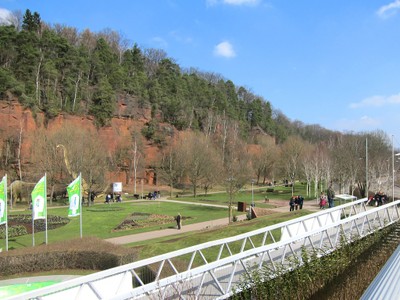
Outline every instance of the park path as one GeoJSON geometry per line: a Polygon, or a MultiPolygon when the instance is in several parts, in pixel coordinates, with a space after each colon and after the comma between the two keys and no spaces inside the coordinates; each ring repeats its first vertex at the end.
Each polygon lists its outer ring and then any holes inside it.
{"type": "MultiPolygon", "coordinates": [[[[148,232],[141,233],[106,239],[106,241],[116,244],[120,245],[143,241],[153,239],[159,238],[167,236],[171,236],[183,233],[206,230],[212,229],[217,227],[226,226],[230,223],[227,217],[220,219],[212,220],[203,222],[186,225],[184,223],[180,230],[176,229],[165,229],[148,232]]],[[[276,212],[288,212],[289,208],[288,201],[276,200],[270,200],[269,204],[276,206],[275,208],[271,208],[270,210],[276,212]]],[[[197,205],[214,207],[218,207],[229,208],[226,206],[220,205],[189,202],[179,201],[173,200],[169,200],[161,198],[156,201],[165,202],[172,202],[183,203],[191,205],[197,205]]],[[[304,204],[303,209],[306,209],[310,211],[315,211],[319,210],[318,204],[314,199],[309,201],[305,201],[304,204]]],[[[237,216],[239,221],[245,220],[247,218],[246,214],[242,214],[237,216]]]]}

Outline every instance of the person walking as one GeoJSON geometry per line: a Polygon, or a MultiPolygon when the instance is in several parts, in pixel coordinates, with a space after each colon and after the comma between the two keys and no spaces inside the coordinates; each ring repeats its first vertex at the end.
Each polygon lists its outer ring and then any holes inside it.
{"type": "Polygon", "coordinates": [[[298,195],[299,210],[300,209],[302,209],[303,208],[304,198],[300,195],[298,195]]]}
{"type": "Polygon", "coordinates": [[[179,212],[175,219],[177,223],[178,230],[182,229],[181,228],[181,216],[179,212]]]}
{"type": "Polygon", "coordinates": [[[294,197],[292,196],[290,199],[289,203],[290,209],[290,211],[294,211],[295,205],[294,197]]]}
{"type": "Polygon", "coordinates": [[[329,208],[335,207],[334,206],[334,200],[335,194],[333,189],[330,185],[327,191],[328,204],[329,208]]]}

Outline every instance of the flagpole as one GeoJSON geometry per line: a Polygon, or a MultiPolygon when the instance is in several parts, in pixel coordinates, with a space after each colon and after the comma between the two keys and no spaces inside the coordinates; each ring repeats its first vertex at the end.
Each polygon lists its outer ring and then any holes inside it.
{"type": "MultiPolygon", "coordinates": [[[[82,230],[82,213],[83,215],[82,206],[82,181],[81,172],[79,175],[80,180],[79,181],[79,194],[80,216],[80,237],[81,239],[83,235],[82,230]]],[[[89,197],[88,200],[89,201],[90,201],[89,197]]]]}
{"type": "Polygon", "coordinates": [[[34,231],[34,208],[35,206],[33,202],[33,199],[31,199],[31,203],[32,217],[32,245],[34,248],[35,244],[34,231]]]}
{"type": "Polygon", "coordinates": [[[45,172],[44,187],[44,198],[45,216],[45,240],[46,246],[48,243],[48,230],[47,213],[47,175],[45,172]]]}
{"type": "Polygon", "coordinates": [[[6,230],[6,251],[8,251],[8,215],[7,206],[8,202],[7,197],[7,173],[5,176],[5,184],[4,188],[5,192],[5,213],[7,217],[6,224],[5,222],[6,230]]]}

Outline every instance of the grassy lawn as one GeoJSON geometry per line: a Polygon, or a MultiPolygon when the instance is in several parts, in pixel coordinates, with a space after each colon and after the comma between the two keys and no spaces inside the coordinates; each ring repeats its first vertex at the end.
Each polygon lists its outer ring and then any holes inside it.
{"type": "MultiPolygon", "coordinates": [[[[282,222],[305,215],[309,214],[311,211],[303,210],[299,210],[294,212],[278,213],[255,219],[248,221],[237,222],[225,227],[201,232],[180,234],[175,236],[170,236],[162,238],[139,242],[126,245],[126,247],[131,247],[137,249],[141,259],[147,258],[192,246],[211,241],[242,234],[254,230],[282,222]]],[[[219,248],[215,247],[208,250],[205,254],[208,260],[214,261],[218,254],[219,248]]],[[[230,248],[233,253],[237,253],[241,246],[240,242],[236,244],[230,244],[230,248]]],[[[262,236],[258,236],[252,239],[256,246],[261,244],[262,236]]],[[[273,233],[275,239],[279,239],[281,234],[279,230],[273,233]]],[[[248,243],[247,248],[251,247],[248,243]]],[[[271,240],[267,240],[267,242],[271,242],[271,240]]]]}
{"type": "MultiPolygon", "coordinates": [[[[273,206],[267,203],[263,203],[265,198],[277,200],[285,200],[289,201],[291,194],[291,187],[278,186],[274,187],[264,186],[263,187],[255,186],[253,189],[253,193],[252,195],[251,187],[247,187],[234,195],[233,201],[235,206],[237,205],[237,202],[245,202],[249,206],[252,202],[252,198],[256,202],[258,207],[269,208],[273,208],[273,206]],[[267,191],[273,188],[273,191],[267,191]]],[[[225,192],[216,192],[218,193],[198,194],[195,198],[191,195],[185,196],[186,195],[170,198],[178,201],[193,202],[206,203],[210,204],[223,205],[227,206],[229,202],[229,195],[225,192]]],[[[297,195],[302,194],[305,200],[314,199],[314,197],[310,198],[306,197],[306,185],[300,184],[295,185],[295,194],[297,195]]]]}
{"type": "MultiPolygon", "coordinates": [[[[215,207],[195,206],[182,203],[170,203],[146,200],[148,201],[137,201],[107,204],[99,204],[89,207],[83,207],[82,221],[83,225],[83,236],[95,236],[103,239],[114,237],[174,227],[175,225],[174,217],[180,212],[184,218],[185,224],[189,224],[227,217],[228,212],[227,209],[215,207]],[[163,224],[151,223],[144,227],[139,227],[134,229],[119,231],[113,231],[116,226],[133,213],[143,213],[170,216],[171,221],[163,224]]],[[[80,237],[80,221],[78,216],[74,218],[70,218],[70,222],[66,225],[52,230],[48,230],[48,243],[80,237]]],[[[9,248],[32,247],[32,234],[9,239],[9,248]]],[[[67,207],[59,207],[55,208],[49,208],[48,215],[53,215],[67,217],[67,207]]],[[[45,232],[35,232],[35,245],[37,245],[45,242],[45,232]]],[[[28,209],[24,211],[16,211],[10,212],[10,215],[15,214],[32,214],[28,209]]],[[[0,247],[5,247],[5,241],[0,239],[0,247]]]]}
{"type": "MultiPolygon", "coordinates": [[[[90,207],[83,206],[83,236],[95,236],[103,239],[169,228],[173,228],[175,225],[173,218],[179,211],[184,218],[185,224],[189,224],[227,217],[228,212],[226,208],[191,205],[183,202],[197,202],[207,204],[216,204],[226,206],[228,205],[228,195],[223,192],[204,195],[199,195],[195,198],[192,196],[173,198],[183,203],[169,203],[150,200],[136,200],[119,203],[106,204],[100,203],[90,207]],[[152,214],[165,216],[169,216],[169,220],[161,222],[150,222],[145,226],[127,230],[115,231],[116,227],[133,213],[138,214],[152,214]]],[[[251,189],[245,189],[236,194],[234,198],[234,207],[236,207],[238,202],[245,202],[250,205],[253,198],[256,203],[257,207],[272,208],[275,206],[263,202],[265,198],[280,200],[288,200],[291,195],[291,188],[279,186],[274,188],[273,192],[266,192],[271,187],[261,187],[255,186],[252,193],[251,189]]],[[[70,218],[70,222],[66,225],[52,230],[48,230],[48,242],[50,243],[79,237],[80,231],[80,226],[79,217],[70,218]]],[[[32,234],[9,239],[9,249],[23,248],[32,246],[32,234]]],[[[67,206],[54,206],[48,209],[48,215],[54,215],[63,217],[67,217],[67,206]]],[[[45,232],[35,232],[35,245],[43,244],[45,240],[45,232]]],[[[9,212],[11,214],[31,214],[31,210],[18,210],[24,207],[19,205],[9,212]]],[[[296,194],[305,194],[305,185],[296,185],[296,194]]],[[[0,248],[5,248],[5,240],[0,240],[0,248]]],[[[228,235],[236,235],[234,231],[228,235]]]]}

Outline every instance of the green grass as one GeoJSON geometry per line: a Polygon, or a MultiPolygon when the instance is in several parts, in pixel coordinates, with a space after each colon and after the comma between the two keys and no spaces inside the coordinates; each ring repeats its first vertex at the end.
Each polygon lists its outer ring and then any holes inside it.
{"type": "MultiPolygon", "coordinates": [[[[253,199],[257,206],[257,207],[268,208],[273,208],[274,206],[264,202],[265,198],[277,200],[285,200],[289,201],[291,194],[291,187],[278,186],[273,188],[274,190],[273,192],[267,192],[267,190],[273,187],[266,186],[261,187],[255,186],[253,189],[253,193],[252,195],[251,187],[247,187],[234,195],[233,202],[236,207],[237,202],[244,202],[250,205],[253,199]]],[[[171,198],[178,201],[193,202],[203,203],[208,204],[223,205],[227,206],[229,202],[229,195],[225,192],[217,192],[219,193],[199,194],[195,198],[191,195],[185,196],[185,195],[177,197],[171,198]]],[[[314,199],[314,197],[308,198],[306,196],[306,185],[300,184],[295,185],[295,194],[297,195],[302,194],[305,200],[314,199]]]]}
{"type": "MultiPolygon", "coordinates": [[[[150,200],[137,200],[133,201],[109,204],[99,203],[90,207],[83,206],[83,236],[95,236],[104,239],[121,236],[169,228],[173,228],[176,225],[172,218],[170,223],[151,225],[144,227],[120,231],[114,231],[114,228],[133,213],[137,213],[160,214],[172,217],[180,213],[184,218],[185,224],[189,224],[227,217],[228,213],[226,208],[201,206],[182,203],[169,203],[150,200]]],[[[273,206],[264,202],[265,197],[272,199],[288,200],[291,195],[291,187],[274,187],[274,192],[265,192],[270,187],[254,187],[252,196],[251,189],[243,190],[235,195],[234,202],[235,208],[238,202],[245,202],[250,206],[253,196],[257,207],[273,208],[273,206]]],[[[75,238],[79,237],[80,231],[80,226],[79,217],[71,218],[69,224],[53,230],[48,230],[48,242],[51,243],[75,238]]],[[[223,192],[204,195],[199,195],[195,198],[191,197],[180,197],[174,199],[183,202],[198,202],[208,204],[217,204],[227,206],[228,202],[228,195],[223,192]]],[[[32,234],[9,239],[9,249],[23,248],[32,246],[32,234]]],[[[48,214],[67,217],[67,206],[55,206],[48,209],[48,214]]],[[[10,214],[31,214],[29,210],[23,210],[24,206],[19,204],[10,211],[10,214]]],[[[35,244],[37,245],[45,243],[45,232],[35,232],[35,244]]],[[[296,185],[296,194],[304,194],[305,185],[296,185]]],[[[232,236],[237,233],[230,226],[224,236],[232,236]]],[[[5,241],[0,239],[0,248],[5,248],[5,241]]],[[[185,246],[187,242],[183,241],[181,247],[185,246]]],[[[209,235],[205,240],[213,238],[209,235]]],[[[291,218],[296,217],[292,213],[291,218]]],[[[153,251],[150,253],[157,253],[157,251],[153,251]]]]}
{"type": "MultiPolygon", "coordinates": [[[[172,203],[153,201],[136,201],[129,202],[106,204],[100,204],[89,207],[83,207],[82,221],[83,225],[83,236],[95,236],[103,239],[144,232],[174,227],[175,222],[160,225],[156,225],[140,228],[115,232],[113,229],[119,225],[122,221],[133,213],[144,213],[166,215],[171,217],[175,216],[180,212],[185,219],[185,224],[189,224],[227,217],[228,212],[227,209],[214,207],[196,206],[180,203],[172,203]]],[[[48,242],[50,243],[79,237],[80,231],[80,221],[79,217],[73,217],[68,225],[52,230],[48,230],[48,242]]],[[[32,247],[32,234],[9,239],[9,249],[28,247],[32,247]]],[[[56,215],[66,217],[68,211],[67,207],[48,208],[48,215],[56,215]]],[[[37,245],[45,242],[45,232],[35,232],[35,244],[37,245]]],[[[30,211],[14,211],[9,214],[30,214],[30,211]]],[[[5,241],[0,239],[0,247],[5,246],[5,241]]]]}
{"type": "MultiPolygon", "coordinates": [[[[237,222],[225,227],[209,230],[203,232],[179,234],[179,235],[165,237],[151,240],[152,241],[143,241],[129,244],[125,247],[130,247],[137,248],[141,259],[147,258],[192,246],[211,241],[242,234],[254,230],[282,222],[311,213],[310,211],[304,210],[299,210],[294,212],[278,213],[255,219],[249,221],[237,222]]],[[[210,249],[209,253],[207,253],[207,259],[212,260],[216,258],[219,249],[210,249]]],[[[237,252],[242,244],[237,244],[235,245],[230,245],[232,251],[237,252]]],[[[256,245],[261,242],[262,237],[260,236],[253,239],[253,241],[256,245]]],[[[280,231],[276,231],[274,234],[275,239],[279,239],[280,235],[280,231]]]]}

